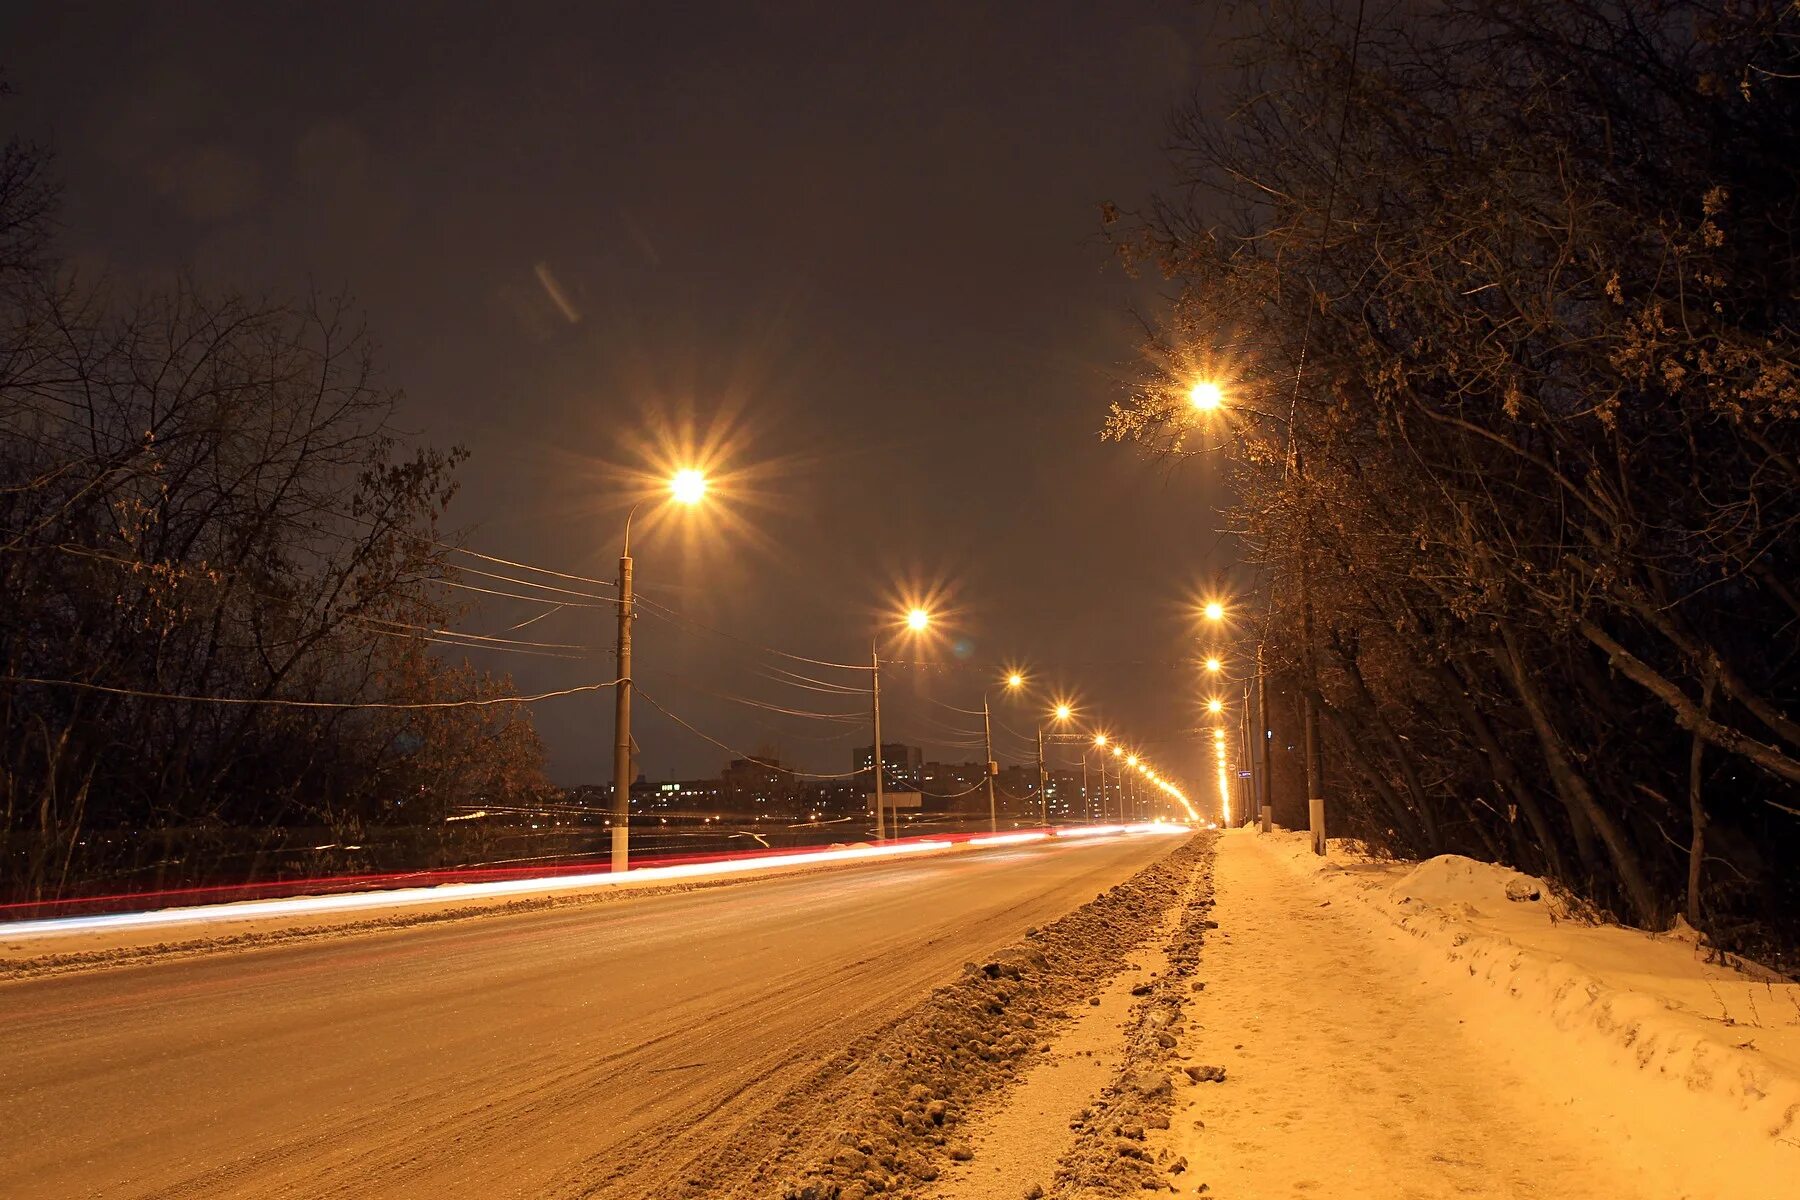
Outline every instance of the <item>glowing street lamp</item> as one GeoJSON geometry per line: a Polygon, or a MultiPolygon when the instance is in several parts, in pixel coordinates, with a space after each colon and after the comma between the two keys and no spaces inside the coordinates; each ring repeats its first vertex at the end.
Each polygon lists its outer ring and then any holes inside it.
{"type": "MultiPolygon", "coordinates": [[[[1045,827],[1049,826],[1047,791],[1047,776],[1044,752],[1044,725],[1040,723],[1037,730],[1037,760],[1041,814],[1041,818],[1045,827]]],[[[1074,715],[1072,705],[1065,701],[1056,701],[1051,712],[1051,718],[1060,724],[1065,723],[1074,715]]]]}
{"type": "MultiPolygon", "coordinates": [[[[631,767],[631,706],[633,683],[631,625],[634,613],[634,576],[630,545],[632,520],[642,501],[628,511],[620,560],[616,660],[618,675],[614,689],[615,711],[614,778],[611,827],[611,871],[624,874],[629,868],[629,838],[631,767]]],[[[667,484],[670,497],[682,506],[693,507],[703,499],[709,486],[703,471],[686,467],[674,473],[667,484]]]]}
{"type": "MultiPolygon", "coordinates": [[[[998,773],[998,763],[994,756],[991,731],[990,700],[989,690],[983,690],[983,700],[984,740],[986,752],[986,761],[984,769],[987,796],[990,809],[990,832],[998,833],[997,806],[995,780],[998,773]]],[[[1017,690],[1025,684],[1025,677],[1018,670],[1010,670],[1005,677],[1004,686],[1009,690],[1017,690]]]]}
{"type": "MultiPolygon", "coordinates": [[[[1099,754],[1100,791],[1099,816],[1103,821],[1106,816],[1106,764],[1104,752],[1110,744],[1110,737],[1105,732],[1096,732],[1093,736],[1092,749],[1099,754]]],[[[1087,800],[1089,784],[1088,769],[1088,752],[1084,749],[1082,755],[1084,804],[1087,800]]],[[[1087,806],[1088,815],[1093,816],[1092,806],[1087,806]]]]}
{"type": "MultiPolygon", "coordinates": [[[[871,638],[873,748],[871,767],[874,779],[874,803],[876,819],[875,840],[885,840],[886,828],[884,785],[885,766],[883,754],[880,717],[879,660],[879,629],[871,638]]],[[[906,630],[915,635],[924,631],[930,625],[931,617],[927,609],[913,605],[904,615],[903,623],[906,630]]]]}
{"type": "Polygon", "coordinates": [[[1207,703],[1206,709],[1209,714],[1216,715],[1221,714],[1223,710],[1223,704],[1221,700],[1217,698],[1211,698],[1207,703]]]}
{"type": "Polygon", "coordinates": [[[1224,614],[1224,607],[1220,601],[1213,600],[1205,602],[1202,611],[1204,618],[1210,622],[1218,622],[1223,620],[1224,614]]]}
{"type": "Polygon", "coordinates": [[[704,473],[696,469],[688,468],[676,472],[669,482],[669,489],[673,498],[679,503],[690,507],[700,502],[704,497],[708,489],[708,481],[704,473]]]}
{"type": "Polygon", "coordinates": [[[1224,402],[1224,392],[1219,384],[1209,380],[1202,380],[1194,383],[1190,388],[1188,394],[1189,403],[1195,410],[1205,413],[1214,412],[1221,408],[1224,402]]]}
{"type": "Polygon", "coordinates": [[[1217,674],[1222,670],[1222,661],[1217,657],[1208,657],[1204,662],[1204,668],[1208,673],[1217,674]]]}

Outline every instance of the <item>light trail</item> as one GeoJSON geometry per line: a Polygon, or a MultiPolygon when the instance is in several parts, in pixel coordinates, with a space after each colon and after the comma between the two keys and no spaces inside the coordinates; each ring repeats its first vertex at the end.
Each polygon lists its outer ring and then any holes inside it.
{"type": "Polygon", "coordinates": [[[971,846],[986,846],[1015,844],[1045,840],[1051,837],[1050,833],[1042,831],[1027,832],[981,836],[969,839],[967,844],[971,846]]]}
{"type": "Polygon", "coordinates": [[[1030,830],[998,835],[952,835],[894,842],[886,845],[862,845],[796,852],[752,853],[706,861],[648,866],[621,873],[607,871],[267,899],[140,911],[0,922],[0,937],[26,939],[80,932],[226,924],[284,917],[317,916],[548,894],[578,890],[730,876],[768,868],[879,860],[953,849],[959,845],[985,847],[1054,840],[1090,838],[1104,834],[1151,835],[1189,832],[1189,826],[1161,822],[1030,830]]]}

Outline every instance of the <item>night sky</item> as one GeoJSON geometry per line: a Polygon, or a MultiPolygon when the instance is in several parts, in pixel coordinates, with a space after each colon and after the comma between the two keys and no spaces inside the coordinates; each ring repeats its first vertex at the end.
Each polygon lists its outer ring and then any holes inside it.
{"type": "MultiPolygon", "coordinates": [[[[634,550],[642,594],[740,642],[647,616],[638,623],[638,683],[645,693],[733,747],[843,772],[867,724],[790,717],[726,700],[718,692],[800,710],[861,713],[861,696],[776,683],[771,666],[858,688],[865,674],[775,659],[750,644],[835,662],[867,662],[870,632],[914,591],[935,591],[943,636],[894,655],[948,665],[884,671],[885,734],[961,761],[980,722],[922,699],[973,709],[1001,662],[1019,662],[1043,688],[1032,705],[996,703],[998,756],[1014,762],[1051,690],[1071,692],[1086,720],[1136,739],[1166,739],[1197,723],[1195,598],[1230,566],[1212,464],[1160,465],[1097,437],[1107,404],[1138,371],[1138,314],[1157,312],[1156,282],[1126,278],[1100,234],[1100,203],[1136,207],[1168,181],[1168,113],[1228,59],[1213,4],[897,5],[448,5],[9,6],[0,21],[6,126],[54,145],[66,186],[62,249],[85,270],[131,287],[186,270],[205,283],[274,294],[348,291],[368,317],[387,382],[404,390],[399,423],[425,441],[473,450],[450,521],[480,551],[610,580],[635,471],[707,451],[720,485],[707,513],[641,515],[634,550]]],[[[609,775],[611,699],[602,693],[537,705],[554,780],[575,784],[609,775]]],[[[636,733],[651,778],[714,773],[727,755],[640,704],[636,733]]],[[[610,677],[610,661],[494,655],[528,692],[610,677]]],[[[568,607],[510,636],[610,646],[611,612],[568,607]]],[[[1205,786],[1198,741],[1154,740],[1147,749],[1196,794],[1205,786]]],[[[461,617],[458,627],[498,634],[544,609],[503,600],[461,617]]]]}

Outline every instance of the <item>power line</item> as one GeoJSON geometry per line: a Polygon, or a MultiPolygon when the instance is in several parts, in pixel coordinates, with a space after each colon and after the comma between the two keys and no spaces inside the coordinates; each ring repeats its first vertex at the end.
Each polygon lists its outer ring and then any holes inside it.
{"type": "Polygon", "coordinates": [[[829,681],[821,680],[769,664],[756,664],[761,668],[767,677],[776,682],[784,682],[793,681],[788,685],[810,690],[848,694],[868,695],[872,689],[854,687],[829,681]],[[779,679],[774,675],[766,675],[772,671],[786,679],[779,679]]]}
{"type": "Polygon", "coordinates": [[[496,648],[515,646],[541,649],[579,650],[604,653],[612,653],[610,648],[583,644],[539,642],[521,639],[515,639],[451,629],[417,625],[383,618],[358,618],[368,624],[392,625],[399,628],[437,635],[445,635],[498,644],[496,648]]]}
{"type": "Polygon", "coordinates": [[[133,697],[195,703],[209,703],[240,706],[263,706],[342,710],[367,709],[391,709],[408,710],[464,708],[526,703],[603,690],[617,686],[618,680],[587,684],[530,695],[520,695],[452,701],[410,702],[355,702],[311,701],[280,698],[242,698],[170,693],[119,687],[82,681],[19,676],[0,676],[0,681],[11,684],[47,686],[133,697]]]}
{"type": "MultiPolygon", "coordinates": [[[[570,649],[609,654],[605,648],[574,644],[546,643],[500,638],[459,630],[424,626],[383,618],[368,617],[344,611],[342,618],[362,625],[373,633],[471,649],[493,650],[578,661],[588,656],[551,652],[570,649]]],[[[80,558],[112,564],[134,572],[155,564],[141,559],[126,558],[98,549],[66,542],[45,542],[13,548],[20,553],[36,550],[49,550],[80,558]]],[[[247,592],[278,604],[299,609],[307,607],[294,598],[277,596],[249,584],[240,584],[247,592]]],[[[14,531],[0,530],[12,536],[21,536],[14,531]]],[[[241,573],[232,572],[232,577],[241,579],[241,573]]],[[[452,582],[445,580],[428,580],[427,582],[452,582]]]]}
{"type": "Polygon", "coordinates": [[[798,778],[829,780],[849,779],[864,773],[860,770],[841,773],[815,773],[798,771],[768,762],[759,757],[740,750],[699,729],[661,705],[652,697],[635,686],[632,692],[661,714],[696,736],[739,758],[750,760],[767,769],[798,778]]]}
{"type": "Polygon", "coordinates": [[[671,673],[666,673],[668,678],[682,685],[712,696],[751,707],[786,715],[805,718],[839,721],[859,721],[865,718],[858,712],[824,712],[792,709],[721,691],[696,683],[689,678],[671,673]]]}
{"type": "Polygon", "coordinates": [[[874,671],[871,664],[850,664],[801,656],[727,633],[692,619],[669,607],[642,597],[637,597],[636,602],[647,613],[748,647],[795,661],[829,668],[858,671],[874,671]]]}

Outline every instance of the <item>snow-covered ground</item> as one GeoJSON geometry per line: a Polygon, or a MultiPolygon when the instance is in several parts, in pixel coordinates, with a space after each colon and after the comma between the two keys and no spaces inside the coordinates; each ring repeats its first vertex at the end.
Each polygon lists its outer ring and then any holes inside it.
{"type": "Polygon", "coordinates": [[[1209,936],[1181,1050],[1188,1061],[1224,1067],[1226,1082],[1186,1086],[1163,1148],[1192,1164],[1186,1178],[1232,1200],[1266,1197],[1727,1197],[1743,1200],[1800,1195],[1800,987],[1766,973],[1711,963],[1693,940],[1559,919],[1546,894],[1510,871],[1449,856],[1418,864],[1375,863],[1337,847],[1324,861],[1310,855],[1304,835],[1245,831],[1221,838],[1215,873],[1217,930],[1209,936]]]}

